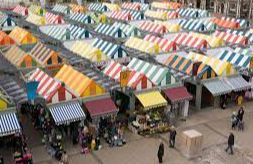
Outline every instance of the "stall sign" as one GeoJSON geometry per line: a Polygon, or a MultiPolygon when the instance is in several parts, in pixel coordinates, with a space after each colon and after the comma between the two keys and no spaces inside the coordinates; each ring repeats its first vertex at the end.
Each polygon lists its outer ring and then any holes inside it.
{"type": "Polygon", "coordinates": [[[121,87],[126,87],[128,83],[129,76],[131,71],[127,70],[123,71],[121,71],[120,76],[120,83],[121,87]]]}

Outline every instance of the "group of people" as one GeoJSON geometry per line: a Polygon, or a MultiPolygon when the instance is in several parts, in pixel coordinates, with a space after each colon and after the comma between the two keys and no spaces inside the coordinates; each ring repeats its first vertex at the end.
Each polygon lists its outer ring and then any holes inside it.
{"type": "Polygon", "coordinates": [[[234,129],[238,128],[238,130],[244,130],[244,123],[243,119],[244,115],[244,111],[243,107],[240,107],[240,108],[237,113],[235,112],[234,111],[231,117],[231,126],[232,130],[236,130],[234,129]]]}
{"type": "MultiPolygon", "coordinates": [[[[169,133],[169,147],[171,148],[175,148],[175,143],[177,132],[174,126],[171,126],[169,133]]],[[[164,145],[162,141],[163,140],[160,140],[160,144],[158,150],[157,155],[159,163],[163,163],[164,149],[164,145]]]]}

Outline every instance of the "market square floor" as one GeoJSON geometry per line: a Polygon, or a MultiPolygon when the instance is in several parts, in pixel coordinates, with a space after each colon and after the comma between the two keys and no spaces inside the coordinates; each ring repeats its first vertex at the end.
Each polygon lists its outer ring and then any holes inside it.
{"type": "MultiPolygon", "coordinates": [[[[168,146],[168,133],[149,137],[142,137],[129,132],[126,133],[128,143],[122,147],[117,147],[111,148],[104,144],[102,149],[86,155],[80,154],[81,149],[79,145],[74,147],[69,143],[67,141],[64,146],[66,149],[69,156],[70,164],[138,164],[157,164],[158,161],[156,156],[160,138],[165,142],[165,149],[164,164],[193,164],[197,163],[202,164],[237,164],[241,163],[248,164],[253,163],[253,144],[252,140],[253,132],[253,110],[253,102],[244,103],[245,109],[245,130],[242,132],[234,131],[236,140],[235,151],[235,155],[228,155],[224,150],[226,146],[227,137],[230,131],[231,133],[230,122],[230,117],[233,111],[240,107],[233,107],[225,110],[215,109],[205,109],[201,111],[195,112],[184,122],[178,122],[177,127],[178,135],[179,137],[181,131],[188,129],[196,129],[204,135],[203,152],[201,157],[189,160],[182,155],[178,149],[170,149],[168,146]]],[[[29,127],[30,124],[24,126],[25,133],[29,139],[28,144],[32,149],[34,163],[39,164],[47,164],[60,163],[52,158],[47,154],[45,147],[41,143],[40,134],[35,131],[33,127],[29,127]]],[[[26,122],[30,120],[22,120],[26,122]]]]}

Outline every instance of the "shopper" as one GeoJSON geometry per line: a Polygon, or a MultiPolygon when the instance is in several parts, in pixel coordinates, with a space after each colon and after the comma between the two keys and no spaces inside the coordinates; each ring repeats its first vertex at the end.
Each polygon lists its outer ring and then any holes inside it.
{"type": "Polygon", "coordinates": [[[237,116],[240,121],[243,121],[244,111],[243,107],[240,107],[239,111],[238,109],[238,113],[237,116]]]}
{"type": "Polygon", "coordinates": [[[162,163],[163,162],[164,150],[164,145],[162,141],[160,141],[160,143],[157,155],[158,157],[159,163],[162,163]]]}
{"type": "Polygon", "coordinates": [[[172,126],[170,132],[170,138],[169,139],[170,147],[173,148],[175,147],[175,141],[177,133],[174,126],[172,126]]]}
{"type": "Polygon", "coordinates": [[[234,140],[234,136],[232,132],[231,132],[228,138],[228,145],[226,149],[225,150],[227,153],[230,148],[230,153],[232,156],[233,152],[234,140]]]}
{"type": "Polygon", "coordinates": [[[233,112],[232,116],[231,117],[231,121],[232,125],[231,126],[233,131],[236,127],[238,122],[238,118],[236,112],[233,112]]]}
{"type": "Polygon", "coordinates": [[[61,163],[64,164],[69,164],[68,158],[68,154],[67,156],[66,151],[64,151],[62,156],[61,159],[61,163]]]}

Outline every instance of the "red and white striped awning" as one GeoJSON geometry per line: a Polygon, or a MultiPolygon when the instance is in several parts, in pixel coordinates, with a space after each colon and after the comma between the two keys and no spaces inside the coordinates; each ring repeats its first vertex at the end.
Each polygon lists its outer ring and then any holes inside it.
{"type": "Polygon", "coordinates": [[[240,44],[244,45],[249,44],[249,41],[247,37],[242,36],[234,34],[229,33],[222,31],[215,31],[214,36],[222,39],[226,42],[236,44],[240,44]]]}
{"type": "Polygon", "coordinates": [[[12,11],[23,16],[27,16],[28,14],[28,8],[25,7],[20,5],[17,5],[12,11]]]}
{"type": "Polygon", "coordinates": [[[132,3],[127,2],[123,3],[121,7],[124,9],[137,10],[138,12],[141,8],[141,4],[139,3],[132,3]]]}
{"type": "Polygon", "coordinates": [[[178,12],[174,10],[175,11],[172,10],[170,11],[162,9],[157,9],[157,11],[160,11],[168,13],[167,14],[167,19],[175,19],[179,17],[179,16],[178,12]]]}
{"type": "MultiPolygon", "coordinates": [[[[133,70],[131,70],[131,72],[129,76],[128,82],[128,86],[134,89],[139,90],[143,89],[152,88],[154,85],[144,74],[137,72],[133,70]]],[[[120,79],[120,74],[122,70],[122,69],[126,69],[127,67],[120,64],[114,61],[113,61],[103,70],[104,74],[115,80],[119,81],[120,79]]]]}
{"type": "Polygon", "coordinates": [[[74,93],[64,87],[63,87],[61,83],[55,79],[51,77],[46,73],[38,68],[37,68],[33,74],[29,77],[29,81],[38,81],[39,83],[37,90],[37,93],[43,97],[48,103],[56,103],[61,101],[70,100],[76,97],[74,93]]]}
{"type": "Polygon", "coordinates": [[[146,35],[144,38],[144,40],[154,43],[158,44],[159,47],[165,52],[173,51],[177,50],[177,47],[175,42],[171,41],[168,40],[168,39],[155,36],[151,35],[146,35]]]}
{"type": "Polygon", "coordinates": [[[177,44],[185,46],[199,49],[203,48],[207,48],[208,44],[206,40],[199,38],[185,33],[181,33],[179,34],[175,37],[174,42],[178,43],[177,44]]]}
{"type": "Polygon", "coordinates": [[[45,15],[46,23],[49,24],[61,24],[65,23],[64,19],[59,15],[56,15],[52,13],[48,12],[47,11],[45,15]]]}
{"type": "Polygon", "coordinates": [[[131,14],[129,13],[131,12],[125,11],[113,11],[110,15],[109,17],[114,19],[119,20],[130,21],[132,18],[131,14]]]}
{"type": "Polygon", "coordinates": [[[145,31],[153,33],[165,34],[164,33],[168,32],[167,28],[163,25],[162,24],[158,24],[150,21],[146,21],[142,22],[139,26],[139,29],[145,31]]]}

